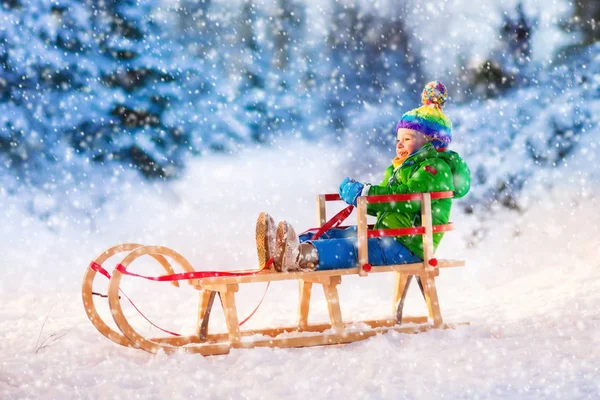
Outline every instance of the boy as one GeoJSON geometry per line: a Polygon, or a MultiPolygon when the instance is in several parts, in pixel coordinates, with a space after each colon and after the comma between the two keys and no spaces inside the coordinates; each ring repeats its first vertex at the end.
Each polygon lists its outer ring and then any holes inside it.
{"type": "MultiPolygon", "coordinates": [[[[460,198],[468,192],[470,185],[470,172],[465,162],[454,152],[446,150],[452,139],[451,122],[442,111],[447,95],[446,87],[439,81],[427,83],[422,94],[423,106],[405,113],[395,128],[397,136],[396,156],[385,172],[381,185],[368,185],[346,177],[340,186],[340,197],[347,203],[355,206],[359,196],[365,196],[444,191],[454,191],[454,198],[460,198]]],[[[324,270],[355,267],[357,263],[356,227],[330,230],[317,240],[311,241],[313,232],[307,232],[298,237],[290,224],[285,221],[280,222],[274,235],[274,220],[267,214],[262,212],[258,219],[256,233],[259,262],[261,267],[270,257],[274,257],[274,267],[279,272],[324,270]]],[[[369,262],[374,266],[408,263],[422,261],[423,252],[421,235],[374,238],[368,239],[369,262]]],[[[377,217],[375,229],[388,229],[421,226],[420,201],[368,204],[367,212],[377,217]]],[[[451,206],[451,198],[432,201],[433,225],[448,223],[451,206]]],[[[443,236],[442,232],[433,235],[434,250],[443,236]]]]}

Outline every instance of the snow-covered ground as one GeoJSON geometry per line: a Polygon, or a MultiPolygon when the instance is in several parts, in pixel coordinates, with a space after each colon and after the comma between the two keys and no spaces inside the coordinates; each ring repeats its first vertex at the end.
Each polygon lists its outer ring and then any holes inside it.
{"type": "MultiPolygon", "coordinates": [[[[471,325],[449,330],[410,335],[392,333],[345,346],[298,349],[273,349],[233,350],[230,355],[206,358],[190,354],[154,355],[121,347],[102,337],[87,319],[80,298],[80,281],[89,262],[104,249],[121,241],[165,245],[178,251],[199,268],[216,269],[252,268],[256,266],[253,232],[256,213],[266,209],[277,219],[288,218],[299,230],[315,225],[314,194],[334,191],[345,174],[345,152],[303,144],[289,143],[267,150],[248,149],[236,158],[212,156],[192,161],[186,177],[170,186],[111,183],[111,203],[95,215],[95,231],[84,231],[67,221],[58,232],[48,231],[46,223],[30,218],[15,198],[1,197],[3,221],[0,236],[3,246],[0,268],[0,398],[66,399],[71,398],[241,399],[290,398],[456,399],[465,398],[555,398],[576,399],[600,397],[600,215],[591,180],[586,183],[587,194],[581,196],[576,182],[559,185],[542,199],[537,188],[523,214],[505,211],[486,221],[492,232],[473,246],[472,230],[481,225],[472,215],[452,214],[458,230],[447,235],[437,253],[439,257],[465,258],[469,266],[443,271],[437,285],[446,322],[470,321],[471,325]]],[[[185,333],[194,329],[197,295],[191,289],[125,279],[126,291],[150,318],[166,328],[185,333]]],[[[392,277],[381,274],[364,279],[346,277],[339,291],[346,320],[382,316],[390,312],[392,277]]],[[[296,307],[296,285],[292,283],[273,283],[261,308],[248,323],[248,328],[294,323],[296,307]]],[[[260,299],[264,285],[241,287],[239,316],[246,316],[260,299]]],[[[321,293],[314,291],[311,319],[325,321],[328,315],[321,293]]],[[[414,288],[407,305],[409,315],[426,313],[418,292],[414,288]]],[[[134,271],[158,274],[156,264],[139,262],[134,271]]],[[[222,316],[215,311],[213,329],[224,329],[222,316]]],[[[140,320],[136,326],[147,334],[153,330],[140,320]]],[[[106,283],[98,279],[97,291],[106,291],[106,283]]],[[[108,308],[98,303],[109,322],[108,308]]]]}

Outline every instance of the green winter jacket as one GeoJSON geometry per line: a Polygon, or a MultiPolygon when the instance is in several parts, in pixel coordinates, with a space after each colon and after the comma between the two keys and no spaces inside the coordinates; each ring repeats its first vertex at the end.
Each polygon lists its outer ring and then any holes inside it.
{"type": "MultiPolygon", "coordinates": [[[[437,152],[430,142],[410,156],[397,168],[390,166],[386,169],[383,181],[380,185],[369,187],[368,196],[377,195],[400,194],[425,192],[454,191],[454,198],[463,197],[468,191],[470,187],[470,169],[457,153],[447,150],[443,152],[437,152]]],[[[422,226],[421,219],[421,201],[367,204],[367,214],[377,216],[375,229],[389,229],[422,226]]],[[[432,200],[433,225],[448,224],[451,207],[451,199],[432,200]]],[[[423,258],[422,235],[396,236],[398,241],[419,257],[423,258]]],[[[443,237],[443,233],[437,233],[433,236],[434,251],[443,237]]]]}

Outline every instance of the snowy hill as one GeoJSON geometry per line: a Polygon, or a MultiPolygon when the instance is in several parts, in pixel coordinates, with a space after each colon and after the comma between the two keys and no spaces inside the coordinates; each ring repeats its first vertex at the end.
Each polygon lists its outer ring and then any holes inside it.
{"type": "MultiPolygon", "coordinates": [[[[599,227],[596,181],[586,186],[595,196],[565,196],[578,188],[563,182],[517,218],[511,211],[500,211],[487,222],[492,233],[470,248],[462,237],[478,221],[455,206],[453,217],[458,231],[448,234],[437,252],[440,257],[465,257],[468,267],[443,271],[438,286],[443,315],[448,322],[470,321],[472,325],[451,331],[435,331],[414,336],[390,334],[345,346],[286,350],[271,349],[235,350],[229,356],[206,358],[184,354],[156,356],[118,346],[101,336],[86,318],[80,299],[80,280],[89,261],[107,246],[125,241],[167,245],[179,251],[195,265],[212,269],[252,268],[256,265],[252,233],[256,212],[266,209],[277,218],[287,218],[301,230],[314,222],[314,193],[329,191],[344,176],[339,156],[331,156],[329,149],[288,142],[279,150],[248,151],[231,164],[227,156],[215,156],[194,162],[183,180],[164,192],[137,182],[117,200],[123,207],[97,218],[97,230],[83,234],[74,227],[68,235],[54,235],[36,220],[17,213],[17,206],[8,204],[8,223],[2,226],[2,241],[12,250],[3,256],[0,319],[0,397],[5,398],[187,398],[363,398],[386,399],[409,398],[594,398],[600,395],[599,310],[600,255],[596,245],[599,227]],[[49,346],[36,351],[43,342],[49,346]]],[[[129,282],[126,290],[156,323],[185,333],[193,330],[197,295],[191,290],[129,282]]],[[[344,317],[350,319],[387,314],[392,280],[383,274],[364,280],[349,277],[340,288],[344,317]]],[[[292,323],[296,307],[295,284],[273,284],[259,312],[251,319],[247,328],[292,323]]],[[[239,293],[247,298],[240,306],[239,315],[247,315],[258,301],[265,286],[257,285],[239,293]]],[[[327,320],[327,310],[318,291],[312,302],[313,320],[327,320]]],[[[425,312],[418,292],[412,291],[407,306],[409,315],[425,312]]],[[[216,312],[213,327],[224,329],[222,317],[216,312]]],[[[152,330],[144,321],[136,321],[150,334],[152,330]]],[[[107,308],[99,308],[110,319],[107,308]]],[[[97,290],[106,290],[101,281],[97,290]]]]}

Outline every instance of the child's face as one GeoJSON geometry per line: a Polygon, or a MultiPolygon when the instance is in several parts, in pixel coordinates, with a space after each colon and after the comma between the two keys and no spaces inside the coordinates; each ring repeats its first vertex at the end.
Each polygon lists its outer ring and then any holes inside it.
{"type": "Polygon", "coordinates": [[[415,151],[419,149],[429,141],[427,137],[419,132],[414,130],[404,128],[400,128],[397,132],[397,137],[396,154],[401,160],[406,158],[415,151]]]}

